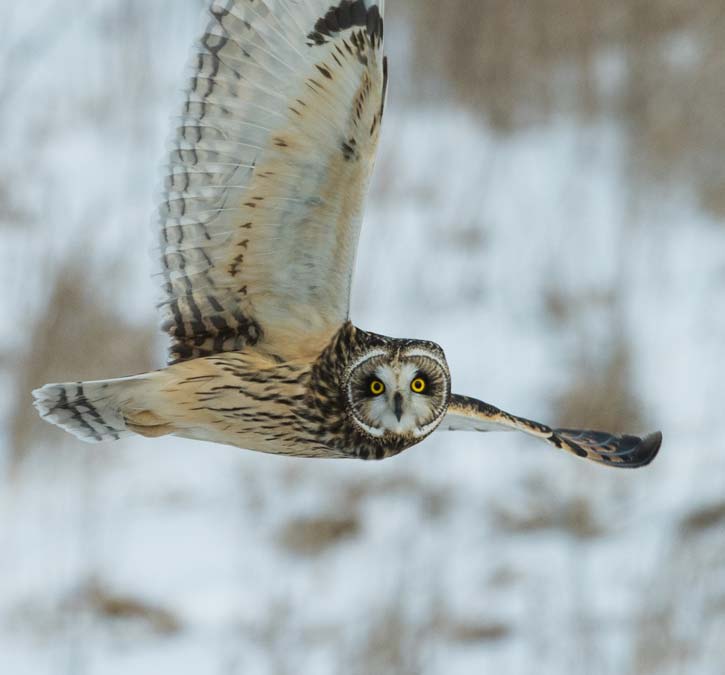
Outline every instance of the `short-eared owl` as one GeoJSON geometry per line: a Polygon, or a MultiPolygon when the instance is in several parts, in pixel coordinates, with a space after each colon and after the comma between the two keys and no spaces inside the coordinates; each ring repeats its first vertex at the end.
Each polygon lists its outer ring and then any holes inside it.
{"type": "Polygon", "coordinates": [[[583,458],[618,467],[639,467],[652,461],[661,444],[660,433],[641,438],[591,431],[556,429],[512,415],[472,398],[452,394],[450,374],[442,348],[428,341],[389,338],[358,329],[348,320],[351,279],[365,196],[374,161],[384,110],[388,70],[383,51],[383,0],[213,0],[207,25],[191,59],[193,71],[167,162],[166,195],[159,212],[159,239],[163,277],[162,322],[171,339],[169,367],[139,376],[105,381],[47,385],[33,393],[42,417],[87,441],[115,440],[132,433],[152,437],[170,434],[272,453],[308,457],[386,458],[420,442],[435,430],[520,430],[583,458]]]}

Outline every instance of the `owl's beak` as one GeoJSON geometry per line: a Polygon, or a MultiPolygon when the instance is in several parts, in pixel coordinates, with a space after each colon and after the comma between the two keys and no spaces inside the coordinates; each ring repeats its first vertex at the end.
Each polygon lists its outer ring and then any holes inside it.
{"type": "Polygon", "coordinates": [[[403,398],[400,392],[396,392],[393,399],[394,407],[394,413],[399,423],[403,413],[403,398]]]}

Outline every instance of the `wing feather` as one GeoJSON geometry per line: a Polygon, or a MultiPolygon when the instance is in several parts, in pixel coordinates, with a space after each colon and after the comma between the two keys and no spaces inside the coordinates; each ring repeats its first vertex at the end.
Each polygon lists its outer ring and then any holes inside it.
{"type": "Polygon", "coordinates": [[[586,430],[560,429],[553,429],[543,424],[513,415],[476,399],[453,394],[447,415],[438,429],[457,431],[520,431],[539,438],[558,448],[594,462],[620,468],[635,468],[647,465],[655,458],[661,446],[662,435],[659,431],[642,438],[630,435],[617,435],[606,432],[586,430]]]}
{"type": "Polygon", "coordinates": [[[289,359],[318,351],[348,318],[350,287],[364,200],[378,142],[388,71],[382,54],[383,4],[380,0],[341,0],[334,6],[327,0],[214,0],[209,8],[211,18],[192,59],[186,98],[169,148],[163,200],[159,207],[159,254],[163,278],[162,325],[172,338],[171,362],[252,346],[289,359]]]}

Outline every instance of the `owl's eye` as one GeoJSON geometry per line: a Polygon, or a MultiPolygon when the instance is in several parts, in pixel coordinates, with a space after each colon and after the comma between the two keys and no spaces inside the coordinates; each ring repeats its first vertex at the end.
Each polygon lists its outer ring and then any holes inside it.
{"type": "Polygon", "coordinates": [[[369,388],[370,392],[373,396],[379,396],[383,394],[385,390],[385,386],[383,382],[377,379],[375,379],[370,382],[369,388]]]}
{"type": "Polygon", "coordinates": [[[427,388],[427,383],[424,378],[419,376],[414,379],[411,383],[411,389],[414,393],[421,394],[425,392],[427,388]]]}

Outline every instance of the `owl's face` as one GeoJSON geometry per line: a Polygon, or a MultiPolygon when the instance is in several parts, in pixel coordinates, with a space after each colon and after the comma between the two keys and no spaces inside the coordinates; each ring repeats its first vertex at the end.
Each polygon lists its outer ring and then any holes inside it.
{"type": "Polygon", "coordinates": [[[431,433],[442,420],[446,413],[450,397],[450,374],[442,349],[431,342],[406,342],[404,347],[373,348],[361,355],[350,365],[346,391],[353,421],[366,434],[375,438],[391,435],[413,439],[421,439],[431,433]]]}

